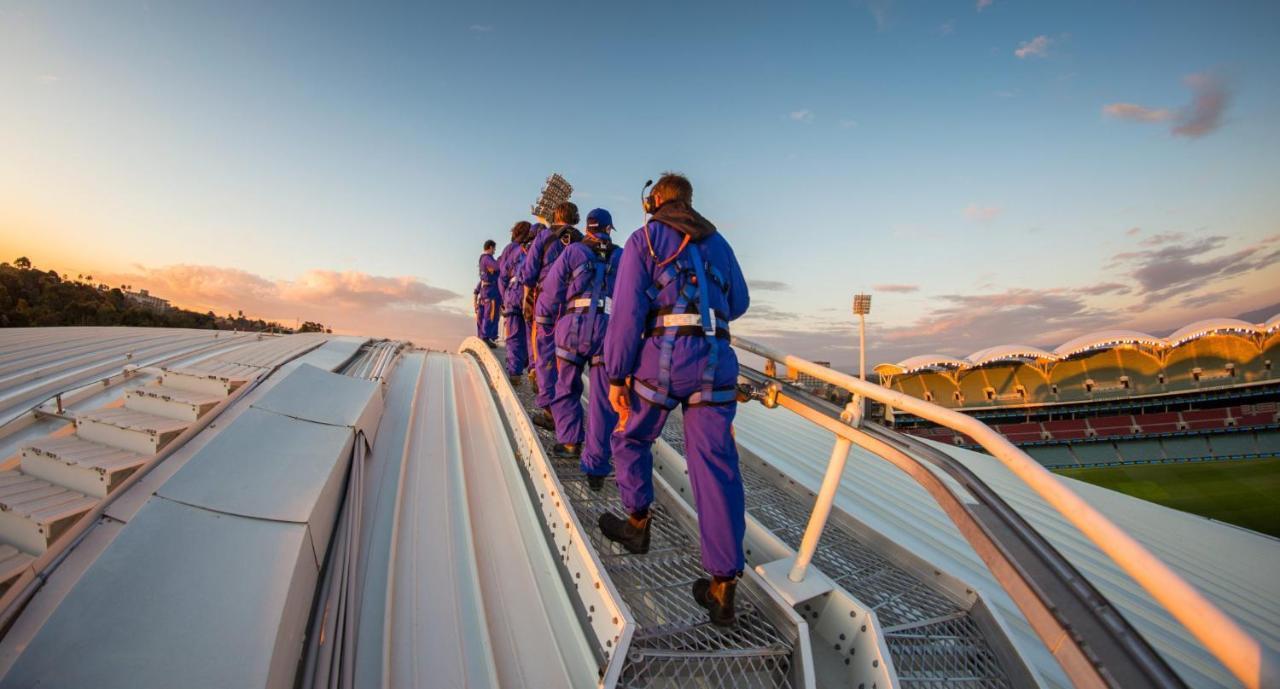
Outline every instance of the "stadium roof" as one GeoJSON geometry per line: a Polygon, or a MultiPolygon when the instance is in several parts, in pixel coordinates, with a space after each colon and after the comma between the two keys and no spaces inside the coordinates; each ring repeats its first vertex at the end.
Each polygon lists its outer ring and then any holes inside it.
{"type": "Polygon", "coordinates": [[[1161,349],[1169,349],[1210,334],[1225,333],[1246,335],[1265,334],[1280,330],[1280,313],[1260,325],[1238,319],[1222,317],[1200,320],[1182,327],[1166,338],[1130,329],[1112,329],[1093,332],[1075,338],[1050,351],[1030,345],[1014,344],[997,345],[980,350],[962,358],[941,354],[926,354],[914,356],[896,363],[883,363],[876,366],[875,371],[883,375],[898,375],[930,370],[949,370],[973,368],[1000,362],[1031,361],[1054,361],[1098,350],[1128,344],[1139,344],[1161,349]]]}
{"type": "Polygon", "coordinates": [[[1223,332],[1257,333],[1259,329],[1257,325],[1241,320],[1233,318],[1211,318],[1192,323],[1177,330],[1166,338],[1171,345],[1175,345],[1187,341],[1209,334],[1223,332]]]}
{"type": "Polygon", "coordinates": [[[1055,360],[1059,357],[1055,354],[1034,346],[1017,344],[1013,345],[1000,345],[984,349],[969,355],[967,358],[972,366],[980,366],[990,363],[1009,361],[1024,361],[1055,360]]]}

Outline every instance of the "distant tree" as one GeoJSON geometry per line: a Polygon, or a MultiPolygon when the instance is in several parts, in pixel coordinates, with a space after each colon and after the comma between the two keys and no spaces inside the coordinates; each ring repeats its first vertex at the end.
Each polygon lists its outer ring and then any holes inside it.
{"type": "Polygon", "coordinates": [[[27,270],[31,268],[31,263],[30,259],[25,256],[21,256],[14,260],[14,265],[21,269],[27,270]]]}
{"type": "Polygon", "coordinates": [[[297,332],[302,333],[316,332],[321,333],[326,332],[325,326],[321,323],[309,321],[304,321],[297,331],[297,332]]]}

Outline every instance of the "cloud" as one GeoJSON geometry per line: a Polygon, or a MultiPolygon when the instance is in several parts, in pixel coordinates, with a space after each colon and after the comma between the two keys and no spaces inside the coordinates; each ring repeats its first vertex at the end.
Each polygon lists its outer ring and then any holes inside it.
{"type": "Polygon", "coordinates": [[[1198,138],[1221,128],[1223,115],[1231,100],[1229,84],[1220,76],[1206,72],[1187,75],[1182,81],[1192,90],[1192,102],[1176,110],[1149,107],[1132,103],[1122,102],[1103,105],[1102,113],[1111,118],[1141,123],[1153,123],[1174,122],[1169,132],[1175,136],[1198,138]]]}
{"type": "Polygon", "coordinates": [[[938,33],[943,36],[948,36],[954,34],[956,21],[953,19],[945,22],[938,27],[938,33]]]}
{"type": "Polygon", "coordinates": [[[1122,283],[1114,282],[1105,282],[1085,287],[1076,288],[1074,291],[1080,294],[1092,296],[1098,296],[1108,294],[1129,294],[1132,290],[1129,286],[1122,283]]]}
{"type": "Polygon", "coordinates": [[[429,285],[418,278],[378,276],[355,271],[309,270],[293,280],[273,280],[239,269],[214,266],[181,264],[151,268],[139,265],[130,273],[101,276],[109,284],[128,284],[148,290],[185,308],[222,314],[243,311],[249,317],[273,320],[289,325],[300,319],[322,322],[338,332],[410,339],[419,344],[448,348],[473,330],[469,307],[452,307],[447,303],[461,296],[449,290],[429,285]]]}
{"type": "Polygon", "coordinates": [[[885,31],[889,24],[890,20],[890,16],[895,0],[866,0],[866,6],[876,23],[877,31],[885,31]]]}
{"type": "Polygon", "coordinates": [[[470,31],[480,33],[487,33],[492,32],[494,28],[493,25],[483,24],[472,24],[469,28],[470,31]]]}
{"type": "Polygon", "coordinates": [[[41,74],[36,77],[37,81],[46,84],[52,84],[61,81],[61,77],[57,75],[51,74],[41,74]]]}
{"type": "Polygon", "coordinates": [[[1141,233],[1141,228],[1137,226],[1134,226],[1125,231],[1125,236],[1135,236],[1141,233]]]}
{"type": "Polygon", "coordinates": [[[920,286],[912,284],[878,284],[872,285],[872,289],[878,292],[901,293],[913,293],[919,291],[920,286]]]}
{"type": "Polygon", "coordinates": [[[975,7],[976,11],[980,12],[993,4],[994,0],[976,0],[975,7]]]}
{"type": "Polygon", "coordinates": [[[1198,308],[1231,300],[1243,294],[1243,289],[1239,288],[1230,288],[1230,289],[1208,292],[1197,295],[1191,295],[1183,298],[1179,303],[1182,306],[1190,308],[1198,308]]]}
{"type": "Polygon", "coordinates": [[[976,204],[971,204],[963,210],[963,214],[966,219],[976,222],[988,222],[993,220],[999,216],[1004,210],[999,206],[980,206],[976,204]]]}
{"type": "Polygon", "coordinates": [[[809,123],[813,121],[814,117],[814,113],[808,109],[800,109],[802,110],[792,111],[788,115],[791,120],[804,123],[809,123]]]}
{"type": "Polygon", "coordinates": [[[857,127],[858,123],[856,120],[848,119],[841,119],[838,124],[840,128],[844,129],[857,127]]]}
{"type": "Polygon", "coordinates": [[[1144,305],[1160,303],[1169,297],[1184,292],[1206,288],[1220,280],[1274,266],[1280,259],[1280,249],[1275,246],[1280,235],[1276,235],[1226,254],[1217,254],[1228,242],[1228,237],[1217,235],[1186,239],[1181,233],[1163,233],[1140,241],[1141,250],[1117,254],[1111,266],[1130,269],[1128,275],[1140,285],[1144,305]]]}
{"type": "Polygon", "coordinates": [[[1103,106],[1103,113],[1108,116],[1117,119],[1140,122],[1160,122],[1172,119],[1175,115],[1171,110],[1150,108],[1130,103],[1114,103],[1103,106]]]}
{"type": "Polygon", "coordinates": [[[1030,40],[1022,42],[1014,52],[1017,58],[1024,59],[1030,57],[1043,57],[1047,56],[1051,40],[1045,35],[1039,35],[1030,40]]]}
{"type": "Polygon", "coordinates": [[[784,282],[771,280],[749,280],[748,284],[751,290],[768,291],[785,291],[790,290],[790,285],[784,282]]]}
{"type": "Polygon", "coordinates": [[[1230,101],[1230,93],[1227,85],[1223,79],[1210,73],[1197,73],[1184,77],[1184,82],[1193,92],[1193,102],[1180,112],[1178,124],[1172,131],[1173,135],[1196,138],[1212,132],[1220,127],[1222,115],[1230,101]]]}

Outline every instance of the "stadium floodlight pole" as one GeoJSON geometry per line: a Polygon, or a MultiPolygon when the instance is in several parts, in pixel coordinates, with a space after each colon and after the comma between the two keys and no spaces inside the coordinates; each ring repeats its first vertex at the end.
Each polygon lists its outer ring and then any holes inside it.
{"type": "Polygon", "coordinates": [[[860,354],[859,359],[859,376],[861,380],[866,381],[865,368],[865,316],[870,313],[871,305],[871,294],[859,293],[854,295],[853,306],[853,313],[859,316],[859,350],[860,354]]]}

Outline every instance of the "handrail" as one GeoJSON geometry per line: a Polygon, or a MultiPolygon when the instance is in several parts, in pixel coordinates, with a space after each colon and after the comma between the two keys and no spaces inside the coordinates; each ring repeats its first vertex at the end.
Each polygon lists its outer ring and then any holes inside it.
{"type": "Polygon", "coordinates": [[[831,369],[738,336],[732,336],[734,346],[846,390],[857,396],[868,398],[915,415],[969,436],[1003,464],[1013,475],[1033,490],[1132,578],[1196,638],[1234,675],[1249,689],[1276,686],[1280,681],[1280,662],[1255,639],[1162,561],[1059,481],[1046,469],[988,426],[969,416],[831,369]]]}

